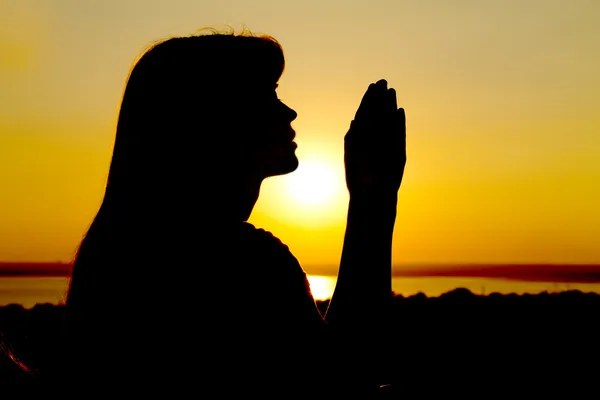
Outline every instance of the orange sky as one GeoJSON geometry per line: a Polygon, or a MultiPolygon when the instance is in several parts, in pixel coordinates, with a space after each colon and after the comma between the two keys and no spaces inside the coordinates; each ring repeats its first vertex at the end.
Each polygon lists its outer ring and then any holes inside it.
{"type": "Polygon", "coordinates": [[[281,98],[300,114],[294,124],[301,167],[291,175],[266,180],[251,222],[272,231],[288,245],[309,273],[319,265],[338,265],[347,205],[343,171],[343,136],[368,84],[384,77],[397,90],[399,104],[406,109],[408,124],[408,162],[399,201],[393,253],[395,263],[465,262],[600,263],[600,73],[600,3],[594,0],[414,1],[319,1],[285,2],[232,0],[110,1],[97,2],[8,0],[0,2],[0,260],[69,261],[100,203],[109,164],[120,97],[133,60],[154,40],[208,26],[242,28],[273,35],[283,44],[287,65],[278,91],[281,98]]]}

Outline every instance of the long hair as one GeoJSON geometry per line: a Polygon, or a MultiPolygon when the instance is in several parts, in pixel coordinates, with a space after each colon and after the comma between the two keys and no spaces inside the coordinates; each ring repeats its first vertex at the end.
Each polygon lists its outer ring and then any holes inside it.
{"type": "Polygon", "coordinates": [[[206,204],[217,205],[221,201],[219,184],[227,175],[227,168],[237,168],[235,153],[244,146],[243,130],[245,102],[253,84],[276,83],[284,69],[283,51],[275,38],[264,35],[221,33],[212,29],[212,33],[170,38],[156,43],[141,56],[130,72],[121,103],[112,158],[104,197],[100,208],[78,248],[66,302],[66,327],[73,354],[80,360],[102,357],[102,352],[115,351],[117,341],[126,346],[134,342],[135,331],[145,329],[158,312],[157,307],[175,307],[180,289],[172,285],[186,281],[183,263],[195,262],[199,252],[197,236],[206,217],[206,204]]]}

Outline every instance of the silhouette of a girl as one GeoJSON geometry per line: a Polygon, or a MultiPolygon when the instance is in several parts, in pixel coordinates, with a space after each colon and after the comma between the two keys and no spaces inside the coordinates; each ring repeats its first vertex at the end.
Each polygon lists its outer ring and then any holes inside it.
{"type": "Polygon", "coordinates": [[[333,397],[376,391],[381,380],[376,371],[377,354],[385,350],[382,323],[391,293],[391,248],[397,201],[406,159],[404,110],[397,108],[395,92],[384,79],[368,87],[345,139],[346,182],[350,195],[346,232],[337,285],[326,315],[321,315],[311,294],[305,273],[289,249],[270,233],[247,223],[265,178],[290,173],[298,167],[291,123],[298,114],[277,98],[276,87],[285,65],[281,47],[273,37],[212,32],[208,34],[171,38],[154,45],[136,63],[129,76],[120,109],[113,154],[103,203],[78,249],[66,304],[67,369],[78,382],[99,389],[125,385],[148,391],[163,383],[174,389],[190,385],[209,393],[215,388],[226,395],[259,393],[261,397],[333,397]]]}

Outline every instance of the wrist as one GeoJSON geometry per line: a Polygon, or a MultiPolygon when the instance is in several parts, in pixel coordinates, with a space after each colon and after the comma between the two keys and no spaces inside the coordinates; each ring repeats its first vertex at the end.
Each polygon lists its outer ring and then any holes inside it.
{"type": "Polygon", "coordinates": [[[396,209],[398,196],[397,191],[389,190],[370,190],[366,191],[354,191],[350,193],[350,205],[357,205],[363,207],[373,207],[377,209],[386,208],[391,208],[396,209]]]}
{"type": "Polygon", "coordinates": [[[350,197],[348,215],[349,219],[368,221],[369,224],[384,224],[393,227],[395,221],[397,209],[397,193],[380,193],[370,192],[368,193],[353,193],[350,197]]]}

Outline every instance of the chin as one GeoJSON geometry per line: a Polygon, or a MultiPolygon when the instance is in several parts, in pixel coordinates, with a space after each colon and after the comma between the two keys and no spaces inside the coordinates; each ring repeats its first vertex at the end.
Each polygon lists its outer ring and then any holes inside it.
{"type": "Polygon", "coordinates": [[[289,165],[289,170],[285,173],[290,173],[295,171],[298,167],[299,166],[299,162],[298,158],[294,155],[292,160],[289,165]]]}
{"type": "Polygon", "coordinates": [[[291,157],[286,157],[286,159],[280,161],[277,165],[273,165],[273,168],[270,168],[270,173],[267,174],[267,176],[273,176],[284,175],[293,172],[297,169],[299,165],[299,161],[295,154],[292,154],[291,157]]]}

